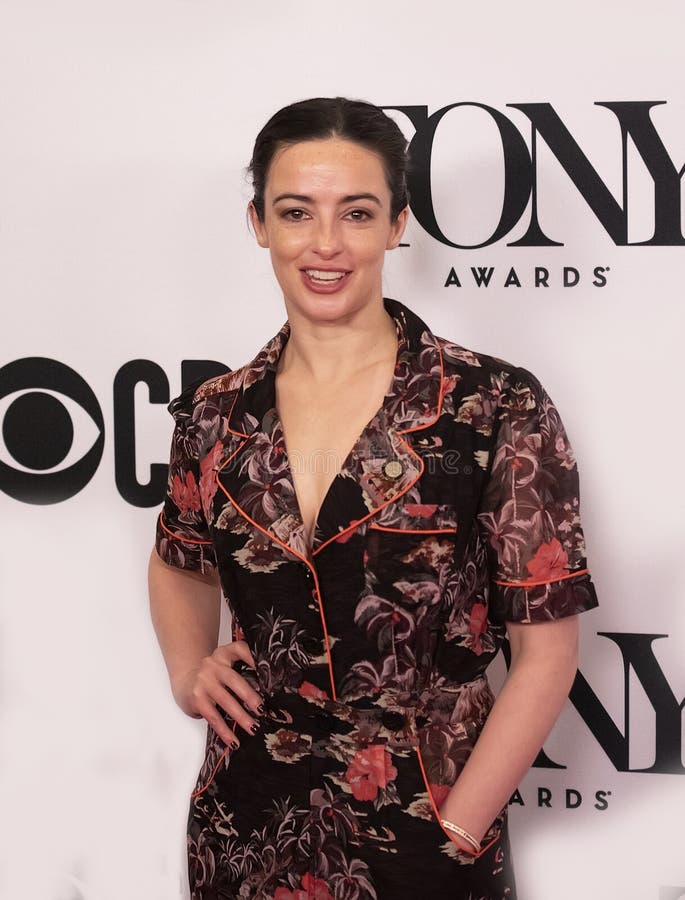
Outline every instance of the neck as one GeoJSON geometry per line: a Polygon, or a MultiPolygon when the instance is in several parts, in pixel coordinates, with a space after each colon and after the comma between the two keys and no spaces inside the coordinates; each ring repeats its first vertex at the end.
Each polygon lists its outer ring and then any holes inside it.
{"type": "Polygon", "coordinates": [[[315,321],[295,311],[289,312],[290,335],[279,361],[278,372],[322,382],[342,381],[348,375],[389,357],[395,357],[397,352],[397,335],[394,320],[385,310],[382,298],[376,301],[369,303],[345,318],[329,322],[315,321]]]}

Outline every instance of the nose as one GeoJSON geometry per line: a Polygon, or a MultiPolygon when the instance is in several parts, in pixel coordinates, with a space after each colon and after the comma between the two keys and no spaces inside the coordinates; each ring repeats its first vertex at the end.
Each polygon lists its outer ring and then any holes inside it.
{"type": "Polygon", "coordinates": [[[321,217],[316,221],[316,225],[313,236],[313,249],[321,258],[330,259],[342,251],[342,235],[340,224],[336,218],[325,218],[321,217]]]}

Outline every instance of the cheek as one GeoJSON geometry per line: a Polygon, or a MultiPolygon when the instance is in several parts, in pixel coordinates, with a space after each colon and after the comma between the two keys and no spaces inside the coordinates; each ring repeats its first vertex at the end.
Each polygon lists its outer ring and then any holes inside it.
{"type": "Polygon", "coordinates": [[[284,264],[295,260],[303,253],[307,246],[307,239],[303,231],[284,231],[273,234],[270,243],[271,255],[275,264],[279,262],[284,264]]]}
{"type": "Polygon", "coordinates": [[[382,267],[384,261],[387,239],[387,234],[384,232],[368,232],[357,237],[353,251],[356,259],[358,263],[362,263],[372,268],[377,268],[382,267]]]}

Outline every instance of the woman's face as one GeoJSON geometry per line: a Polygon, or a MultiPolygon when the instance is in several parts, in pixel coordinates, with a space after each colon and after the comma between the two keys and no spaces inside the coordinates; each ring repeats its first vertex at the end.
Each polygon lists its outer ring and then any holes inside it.
{"type": "Polygon", "coordinates": [[[258,243],[270,251],[274,272],[283,292],[289,317],[296,313],[314,321],[331,321],[353,313],[382,298],[381,277],[385,251],[396,247],[401,239],[409,212],[405,208],[393,222],[390,217],[391,197],[380,156],[356,143],[338,138],[305,141],[282,148],[275,154],[269,169],[265,191],[264,220],[260,222],[251,203],[249,210],[258,243]]]}

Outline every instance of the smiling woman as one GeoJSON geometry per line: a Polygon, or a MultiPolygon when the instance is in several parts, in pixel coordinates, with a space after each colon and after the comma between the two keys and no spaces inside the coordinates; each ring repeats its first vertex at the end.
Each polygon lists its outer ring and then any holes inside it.
{"type": "Polygon", "coordinates": [[[374,105],[342,98],[315,98],[279,110],[258,134],[250,167],[255,193],[248,209],[258,244],[269,249],[288,319],[249,363],[230,374],[190,386],[168,407],[175,418],[167,494],[150,563],[151,612],[177,703],[187,714],[208,720],[206,755],[189,803],[188,862],[192,898],[347,898],[400,900],[427,893],[433,900],[514,900],[516,895],[507,828],[507,802],[557,719],[576,671],[577,614],[598,604],[585,557],[576,460],[558,411],[539,380],[526,369],[439,337],[407,306],[381,295],[384,254],[399,245],[408,217],[406,141],[395,123],[374,105]],[[508,636],[513,662],[496,702],[485,671],[508,636]],[[217,647],[221,588],[232,615],[233,642],[217,647]]]}

